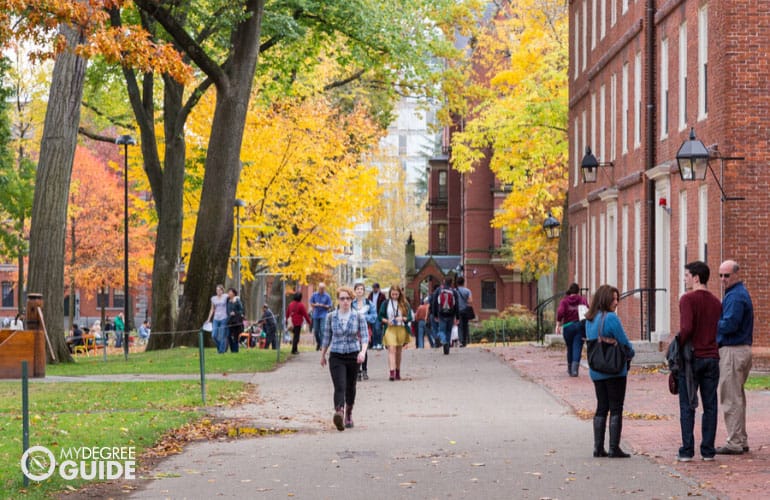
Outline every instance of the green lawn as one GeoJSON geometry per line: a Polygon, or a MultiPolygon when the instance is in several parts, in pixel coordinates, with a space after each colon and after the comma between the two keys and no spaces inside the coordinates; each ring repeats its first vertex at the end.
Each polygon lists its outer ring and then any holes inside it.
{"type": "MultiPolygon", "coordinates": [[[[56,456],[60,449],[73,447],[134,447],[137,456],[150,447],[166,432],[203,416],[206,410],[200,407],[200,385],[194,381],[164,381],[159,382],[125,383],[95,382],[71,383],[34,383],[29,385],[30,446],[41,445],[50,449],[56,456]]],[[[27,490],[23,489],[20,461],[22,450],[21,385],[19,381],[0,382],[0,490],[5,498],[44,498],[66,487],[80,487],[85,481],[65,481],[56,474],[41,483],[31,482],[27,490]]],[[[207,383],[207,402],[211,405],[227,405],[237,401],[243,392],[245,384],[241,382],[213,380],[207,383]]]]}
{"type": "Polygon", "coordinates": [[[770,375],[750,375],[745,386],[749,390],[770,390],[770,375]]]}
{"type": "MultiPolygon", "coordinates": [[[[77,356],[75,363],[63,364],[54,364],[46,366],[46,374],[70,376],[120,374],[199,374],[199,349],[179,347],[174,349],[136,353],[131,353],[127,362],[122,354],[109,355],[106,363],[101,352],[90,356],[77,356]]],[[[206,373],[220,373],[253,372],[271,370],[275,365],[277,357],[275,350],[255,349],[242,349],[237,353],[218,354],[214,348],[207,348],[204,356],[206,373]]],[[[289,351],[285,349],[281,351],[281,361],[285,361],[289,351]]]]}

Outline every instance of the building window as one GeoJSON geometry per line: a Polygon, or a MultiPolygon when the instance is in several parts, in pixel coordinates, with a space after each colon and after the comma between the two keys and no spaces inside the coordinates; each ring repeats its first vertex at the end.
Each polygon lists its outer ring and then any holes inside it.
{"type": "Polygon", "coordinates": [[[707,262],[708,254],[708,249],[707,245],[708,239],[708,186],[704,184],[699,189],[699,193],[698,226],[698,257],[702,262],[707,262]]]}
{"type": "Polygon", "coordinates": [[[668,39],[661,40],[660,89],[660,116],[661,140],[667,138],[668,134],[668,107],[669,91],[668,72],[669,68],[668,47],[668,39]]]}
{"type": "Polygon", "coordinates": [[[122,289],[113,289],[113,308],[124,308],[125,306],[124,293],[122,289]]]}
{"type": "Polygon", "coordinates": [[[642,65],[641,52],[637,52],[635,57],[634,76],[634,149],[641,147],[641,129],[642,107],[641,93],[642,83],[642,65]]]}
{"type": "Polygon", "coordinates": [[[403,134],[398,135],[399,145],[399,155],[406,155],[407,153],[407,135],[403,134]]]}
{"type": "Polygon", "coordinates": [[[14,286],[13,282],[4,281],[2,284],[2,307],[7,308],[14,307],[14,286]]]}
{"type": "Polygon", "coordinates": [[[606,31],[606,4],[607,0],[600,0],[601,5],[600,28],[600,40],[604,39],[606,31]]]}
{"type": "Polygon", "coordinates": [[[629,5],[629,1],[627,0],[622,0],[622,2],[621,13],[624,14],[628,11],[629,5]]]}
{"type": "Polygon", "coordinates": [[[109,307],[109,300],[110,290],[108,286],[103,288],[99,288],[96,293],[97,297],[97,308],[105,308],[109,307]]]}
{"type": "Polygon", "coordinates": [[[687,25],[685,21],[680,27],[679,32],[679,118],[679,130],[685,129],[687,125],[687,25]]]}
{"type": "Polygon", "coordinates": [[[606,143],[605,139],[606,135],[605,119],[606,113],[606,88],[603,83],[600,88],[600,96],[599,119],[599,156],[600,160],[604,160],[606,158],[605,151],[605,147],[606,143]]]}
{"type": "Polygon", "coordinates": [[[481,286],[481,308],[488,310],[493,310],[497,309],[496,298],[496,281],[482,281],[481,286]]]}
{"type": "Polygon", "coordinates": [[[579,43],[580,27],[580,15],[577,11],[574,18],[575,29],[574,27],[574,49],[573,62],[574,64],[573,79],[577,79],[579,75],[579,68],[580,60],[579,55],[580,47],[579,43]]]}
{"type": "Polygon", "coordinates": [[[618,267],[617,263],[618,245],[618,239],[617,228],[618,224],[617,217],[617,203],[608,203],[606,217],[606,245],[605,250],[607,254],[607,265],[606,278],[605,282],[614,286],[618,287],[618,267]]]}
{"type": "Polygon", "coordinates": [[[448,197],[447,190],[447,170],[441,170],[438,174],[438,200],[442,202],[446,202],[448,197]]]}
{"type": "Polygon", "coordinates": [[[708,3],[699,9],[698,22],[698,87],[699,91],[698,100],[698,119],[701,120],[706,118],[708,111],[707,101],[708,89],[708,3]]]}
{"type": "Polygon", "coordinates": [[[596,45],[597,20],[597,0],[592,0],[591,17],[591,48],[594,49],[596,45]]]}
{"type": "Polygon", "coordinates": [[[634,206],[634,288],[640,288],[641,278],[641,204],[638,200],[634,206]]]}
{"type": "Polygon", "coordinates": [[[611,12],[610,25],[611,27],[615,26],[617,19],[617,0],[610,0],[611,2],[611,12]]]}
{"type": "Polygon", "coordinates": [[[617,146],[616,148],[617,128],[617,77],[616,73],[611,74],[610,117],[610,156],[609,154],[610,161],[615,161],[617,146]]]}
{"type": "Polygon", "coordinates": [[[621,148],[622,154],[626,154],[628,151],[628,125],[629,103],[628,87],[629,73],[629,67],[628,63],[624,63],[622,72],[621,105],[621,148]]]}
{"type": "Polygon", "coordinates": [[[629,246],[628,242],[629,238],[629,209],[628,205],[623,205],[621,213],[621,265],[620,270],[622,274],[621,276],[620,289],[623,290],[628,290],[628,260],[629,246]]]}
{"type": "Polygon", "coordinates": [[[447,251],[447,224],[438,224],[438,248],[439,252],[446,253],[447,251]]]}
{"type": "Polygon", "coordinates": [[[583,12],[582,35],[582,58],[583,56],[582,65],[582,69],[585,70],[587,65],[587,48],[588,50],[587,33],[588,24],[587,15],[587,2],[588,1],[584,0],[582,7],[583,12]]]}
{"type": "MultiPolygon", "coordinates": [[[[596,148],[596,128],[597,126],[596,122],[597,106],[596,93],[592,91],[591,98],[591,134],[590,143],[589,143],[592,148],[596,148]]],[[[584,140],[583,148],[587,145],[584,140]]]]}
{"type": "Polygon", "coordinates": [[[580,156],[581,146],[578,142],[579,123],[577,118],[574,119],[573,151],[574,163],[573,182],[573,186],[577,186],[580,172],[580,166],[581,158],[580,156]]]}
{"type": "MultiPolygon", "coordinates": [[[[681,191],[679,194],[679,243],[679,263],[687,262],[688,257],[687,253],[688,239],[688,216],[687,191],[681,191]]],[[[679,265],[679,280],[680,292],[679,296],[683,295],[686,291],[684,283],[684,265],[679,265]]]]}

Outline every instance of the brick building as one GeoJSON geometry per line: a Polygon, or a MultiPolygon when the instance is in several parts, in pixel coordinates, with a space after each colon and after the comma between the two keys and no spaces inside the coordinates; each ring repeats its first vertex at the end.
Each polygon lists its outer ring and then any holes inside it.
{"type": "Polygon", "coordinates": [[[568,224],[561,236],[569,238],[570,278],[593,292],[602,283],[611,283],[630,295],[622,300],[619,311],[632,338],[664,340],[679,327],[678,301],[684,290],[684,264],[697,259],[707,262],[713,272],[708,288],[721,298],[722,292],[717,273],[720,262],[730,258],[740,262],[742,277],[755,302],[754,346],[770,347],[766,323],[770,307],[763,297],[768,278],[764,207],[768,206],[770,174],[768,170],[770,130],[765,125],[770,117],[770,94],[765,86],[770,77],[770,64],[765,57],[770,47],[770,9],[767,2],[663,0],[570,0],[569,129],[570,144],[568,224]],[[689,138],[691,129],[710,151],[710,173],[702,180],[682,180],[676,158],[680,148],[689,138]],[[593,159],[585,153],[588,146],[599,164],[588,173],[598,174],[595,184],[582,180],[581,164],[593,159]]]}
{"type": "MultiPolygon", "coordinates": [[[[450,167],[450,155],[445,154],[429,160],[428,192],[429,230],[428,255],[416,256],[411,235],[406,245],[406,294],[414,305],[446,277],[463,275],[474,299],[474,308],[478,318],[483,320],[495,315],[512,304],[522,304],[531,309],[536,306],[537,294],[535,282],[523,281],[520,273],[507,268],[502,230],[491,227],[490,223],[497,208],[501,205],[506,194],[485,161],[470,174],[460,174],[450,167]]],[[[448,132],[444,137],[444,152],[448,151],[448,132]]]]}

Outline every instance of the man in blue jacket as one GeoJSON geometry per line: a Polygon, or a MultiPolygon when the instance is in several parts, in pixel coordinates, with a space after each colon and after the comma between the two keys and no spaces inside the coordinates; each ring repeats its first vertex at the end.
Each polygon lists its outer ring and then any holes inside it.
{"type": "Polygon", "coordinates": [[[720,360],[719,403],[723,411],[725,424],[728,436],[726,445],[715,450],[719,454],[742,454],[749,451],[745,421],[746,405],[744,386],[752,366],[753,322],[754,318],[752,301],[740,278],[738,262],[727,260],[719,266],[719,277],[725,291],[722,303],[722,314],[718,324],[717,340],[720,360]]]}

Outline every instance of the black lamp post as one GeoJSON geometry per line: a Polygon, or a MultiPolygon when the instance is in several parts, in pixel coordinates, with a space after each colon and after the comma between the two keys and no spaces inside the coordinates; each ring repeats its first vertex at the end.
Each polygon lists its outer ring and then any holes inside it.
{"type": "Polygon", "coordinates": [[[701,140],[696,139],[694,128],[691,128],[689,139],[682,143],[677,153],[676,158],[679,168],[680,177],[683,181],[692,180],[704,180],[706,176],[710,154],[708,149],[701,140]]]}
{"type": "Polygon", "coordinates": [[[745,197],[728,196],[719,180],[709,162],[711,158],[719,159],[721,163],[721,168],[724,169],[724,162],[728,160],[744,160],[744,157],[736,156],[723,156],[718,150],[715,145],[707,148],[702,141],[696,139],[694,128],[691,128],[688,140],[682,143],[677,153],[676,158],[679,169],[680,176],[683,181],[687,181],[704,180],[708,171],[711,171],[713,177],[721,193],[721,197],[722,201],[743,200],[745,197]]]}
{"type": "Polygon", "coordinates": [[[592,152],[590,146],[587,146],[585,150],[585,154],[581,162],[581,170],[584,183],[593,183],[597,182],[599,167],[614,167],[614,162],[599,162],[592,152]]]}
{"type": "Polygon", "coordinates": [[[129,297],[129,245],[128,222],[128,145],[136,145],[136,141],[131,135],[121,135],[114,141],[118,145],[124,145],[124,338],[123,346],[125,359],[128,359],[129,343],[130,320],[129,297]]]}
{"type": "Polygon", "coordinates": [[[547,217],[543,223],[543,228],[545,232],[548,239],[556,239],[560,237],[560,222],[554,217],[553,217],[551,212],[549,212],[547,217]]]}

